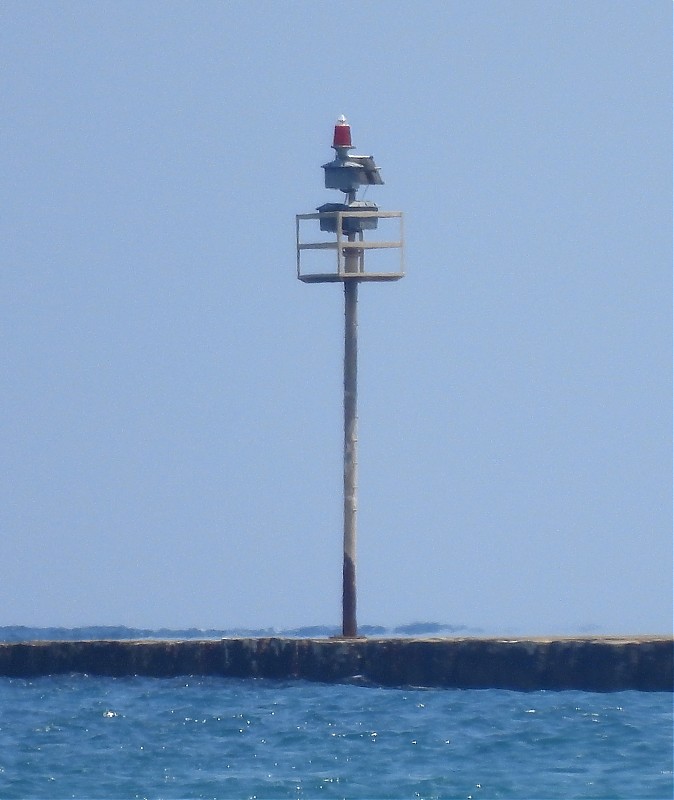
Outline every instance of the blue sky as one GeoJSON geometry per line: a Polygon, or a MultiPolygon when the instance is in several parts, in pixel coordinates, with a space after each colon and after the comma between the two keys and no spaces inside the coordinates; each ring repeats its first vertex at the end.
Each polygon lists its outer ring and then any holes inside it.
{"type": "Polygon", "coordinates": [[[375,155],[386,183],[367,194],[384,209],[405,211],[408,277],[397,283],[363,286],[360,297],[360,492],[358,570],[360,623],[391,625],[424,619],[471,626],[488,632],[571,633],[590,626],[613,633],[667,632],[672,626],[671,390],[671,3],[348,2],[304,2],[5,2],[0,10],[2,214],[0,218],[1,377],[0,624],[258,627],[339,623],[341,592],[341,440],[342,296],[338,285],[306,286],[295,278],[294,216],[340,196],[323,188],[322,164],[331,159],[332,124],[342,112],[350,119],[357,150],[375,155]]]}

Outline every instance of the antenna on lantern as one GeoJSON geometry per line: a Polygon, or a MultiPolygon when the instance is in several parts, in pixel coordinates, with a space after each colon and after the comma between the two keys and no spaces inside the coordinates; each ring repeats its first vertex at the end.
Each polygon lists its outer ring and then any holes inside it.
{"type": "Polygon", "coordinates": [[[342,610],[342,636],[350,638],[357,636],[356,607],[356,528],[357,506],[357,304],[359,283],[396,281],[404,276],[402,211],[381,211],[374,202],[355,199],[360,186],[383,185],[383,180],[372,156],[350,154],[353,149],[351,128],[344,114],[335,123],[332,147],[335,151],[335,158],[322,166],[326,188],[341,190],[346,196],[344,203],[325,203],[317,208],[317,213],[296,215],[297,278],[306,283],[343,282],[345,305],[344,367],[344,543],[342,610]],[[390,249],[399,251],[399,260],[393,270],[367,271],[365,260],[365,252],[390,249]],[[303,270],[302,255],[317,251],[336,254],[336,265],[330,270],[320,272],[303,270]],[[365,240],[365,232],[377,230],[381,220],[384,224],[398,222],[397,235],[391,239],[365,240]],[[319,231],[330,236],[319,241],[304,242],[301,237],[301,223],[318,221],[319,231]]]}

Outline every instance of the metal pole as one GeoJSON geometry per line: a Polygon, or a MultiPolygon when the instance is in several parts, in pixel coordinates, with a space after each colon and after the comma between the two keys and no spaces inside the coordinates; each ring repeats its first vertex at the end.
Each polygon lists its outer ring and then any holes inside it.
{"type": "MultiPolygon", "coordinates": [[[[344,284],[345,312],[344,363],[344,544],[342,608],[343,613],[342,636],[351,638],[357,636],[356,605],[356,543],[357,521],[357,342],[358,324],[357,313],[358,279],[345,279],[344,284]]],[[[348,248],[345,257],[345,272],[350,273],[358,272],[359,253],[354,249],[348,248]]],[[[348,234],[348,241],[355,241],[355,234],[348,234]]],[[[354,198],[355,197],[349,196],[350,203],[354,198]]]]}

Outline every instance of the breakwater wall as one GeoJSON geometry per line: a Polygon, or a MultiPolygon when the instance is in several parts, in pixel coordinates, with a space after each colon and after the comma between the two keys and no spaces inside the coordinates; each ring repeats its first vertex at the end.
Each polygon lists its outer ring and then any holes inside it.
{"type": "Polygon", "coordinates": [[[170,677],[186,675],[205,675],[244,678],[299,679],[331,683],[348,682],[366,685],[462,688],[498,688],[527,691],[577,689],[587,691],[672,691],[674,687],[674,638],[654,637],[512,638],[414,638],[350,639],[232,638],[217,640],[43,641],[0,644],[0,676],[23,678],[66,673],[82,673],[92,675],[170,677]]]}

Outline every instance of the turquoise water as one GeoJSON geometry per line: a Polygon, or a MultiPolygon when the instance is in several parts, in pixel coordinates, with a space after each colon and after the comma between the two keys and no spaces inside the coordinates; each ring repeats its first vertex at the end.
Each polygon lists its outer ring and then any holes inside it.
{"type": "Polygon", "coordinates": [[[0,798],[15,798],[672,798],[672,694],[655,693],[512,692],[497,690],[405,690],[290,682],[204,678],[163,679],[58,676],[34,679],[0,679],[0,798]]]}

